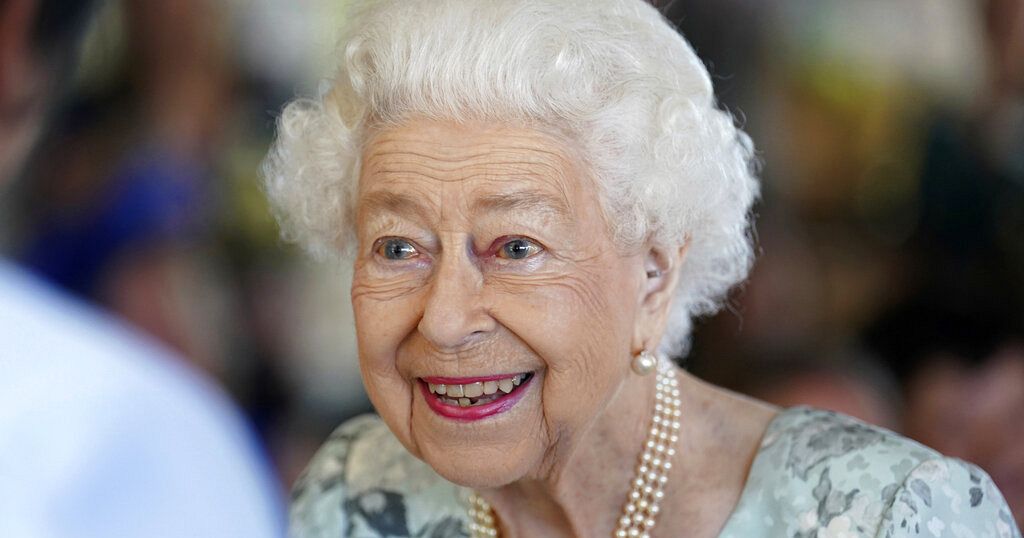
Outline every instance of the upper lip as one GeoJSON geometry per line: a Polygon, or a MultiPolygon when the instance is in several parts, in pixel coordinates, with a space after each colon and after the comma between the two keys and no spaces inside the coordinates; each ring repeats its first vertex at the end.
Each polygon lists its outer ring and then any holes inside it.
{"type": "Polygon", "coordinates": [[[468,384],[478,382],[496,381],[528,373],[528,371],[479,376],[461,377],[427,376],[418,378],[429,384],[440,384],[451,385],[468,384]]]}

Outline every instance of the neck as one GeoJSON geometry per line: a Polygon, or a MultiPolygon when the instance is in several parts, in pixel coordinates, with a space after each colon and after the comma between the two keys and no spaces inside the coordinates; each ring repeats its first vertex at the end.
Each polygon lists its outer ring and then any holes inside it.
{"type": "Polygon", "coordinates": [[[579,438],[566,441],[565,454],[557,457],[561,464],[554,464],[543,476],[519,481],[504,487],[480,492],[491,504],[498,516],[502,536],[612,536],[634,479],[638,460],[650,426],[654,408],[655,374],[647,376],[630,375],[592,424],[579,438]]]}

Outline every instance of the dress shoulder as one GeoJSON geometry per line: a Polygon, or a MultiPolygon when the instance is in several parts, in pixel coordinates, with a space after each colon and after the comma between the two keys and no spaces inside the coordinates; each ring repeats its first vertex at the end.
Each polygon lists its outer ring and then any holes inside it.
{"type": "Polygon", "coordinates": [[[923,462],[910,472],[897,492],[877,534],[877,538],[907,538],[918,536],[937,537],[1020,538],[1021,534],[1000,492],[987,474],[975,465],[951,458],[940,458],[923,462]]]}
{"type": "Polygon", "coordinates": [[[364,415],[348,421],[335,430],[315,455],[293,488],[290,514],[289,533],[290,538],[329,538],[407,536],[435,538],[467,537],[465,493],[463,489],[445,480],[424,463],[410,455],[376,415],[364,415]]]}
{"type": "Polygon", "coordinates": [[[785,410],[769,425],[750,471],[740,502],[723,530],[722,537],[787,536],[798,538],[875,538],[964,536],[1021,537],[1001,496],[984,472],[972,465],[942,455],[929,448],[894,433],[838,413],[803,407],[785,410]]]}

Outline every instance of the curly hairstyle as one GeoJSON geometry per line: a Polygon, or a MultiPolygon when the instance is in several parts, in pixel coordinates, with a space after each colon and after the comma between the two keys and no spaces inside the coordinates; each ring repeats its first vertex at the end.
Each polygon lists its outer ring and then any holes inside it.
{"type": "Polygon", "coordinates": [[[333,79],[317,97],[296,99],[286,106],[279,120],[277,138],[263,165],[264,185],[285,238],[299,243],[316,256],[345,256],[353,241],[354,194],[359,174],[362,145],[370,129],[397,124],[414,117],[452,121],[482,120],[551,127],[581,150],[586,167],[599,186],[609,228],[621,246],[638,246],[646,241],[663,246],[689,245],[660,352],[679,356],[687,350],[693,317],[716,312],[729,289],[746,277],[753,259],[749,210],[759,191],[750,139],[716,103],[709,74],[688,43],[652,6],[641,0],[366,0],[352,2],[340,45],[340,65],[333,79]]]}

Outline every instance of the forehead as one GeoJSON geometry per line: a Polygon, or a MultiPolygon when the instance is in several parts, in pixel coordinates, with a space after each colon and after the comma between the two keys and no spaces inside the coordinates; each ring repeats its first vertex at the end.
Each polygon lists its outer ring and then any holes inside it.
{"type": "Polygon", "coordinates": [[[403,195],[412,195],[423,201],[443,202],[447,206],[454,202],[472,209],[529,208],[571,213],[583,193],[582,176],[568,146],[561,138],[538,129],[487,125],[463,125],[423,120],[418,120],[378,131],[369,141],[364,151],[359,187],[359,202],[362,211],[368,205],[395,208],[402,204],[403,195]]]}

